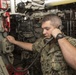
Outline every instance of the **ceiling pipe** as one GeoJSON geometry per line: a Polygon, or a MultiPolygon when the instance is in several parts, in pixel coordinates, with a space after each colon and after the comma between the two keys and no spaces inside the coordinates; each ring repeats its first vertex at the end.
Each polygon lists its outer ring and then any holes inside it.
{"type": "Polygon", "coordinates": [[[45,0],[45,6],[48,7],[61,5],[72,3],[75,3],[76,1],[76,0],[45,0]]]}

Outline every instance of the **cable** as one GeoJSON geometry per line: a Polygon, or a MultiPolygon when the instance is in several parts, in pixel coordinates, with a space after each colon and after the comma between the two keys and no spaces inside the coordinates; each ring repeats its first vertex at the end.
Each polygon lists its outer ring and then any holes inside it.
{"type": "MultiPolygon", "coordinates": [[[[24,72],[28,70],[34,63],[40,55],[39,53],[36,58],[34,60],[27,68],[25,66],[24,70],[18,70],[12,66],[15,71],[20,72],[24,72]]],[[[40,53],[41,53],[44,48],[49,42],[53,40],[53,37],[48,40],[50,41],[47,41],[45,45],[41,48],[40,53]]]]}

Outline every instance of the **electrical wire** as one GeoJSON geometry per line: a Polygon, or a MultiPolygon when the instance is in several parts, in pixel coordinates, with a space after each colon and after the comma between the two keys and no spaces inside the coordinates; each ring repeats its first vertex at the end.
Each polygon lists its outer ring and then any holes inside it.
{"type": "MultiPolygon", "coordinates": [[[[37,54],[36,58],[33,60],[33,62],[26,68],[25,66],[24,70],[18,70],[13,66],[12,66],[15,71],[20,72],[26,72],[35,62],[40,55],[41,54],[37,54]]],[[[45,45],[41,48],[40,53],[41,53],[44,48],[45,46],[46,48],[46,46],[49,42],[53,40],[53,37],[48,40],[50,41],[47,41],[45,45]]],[[[11,62],[10,64],[12,65],[11,62]]]]}

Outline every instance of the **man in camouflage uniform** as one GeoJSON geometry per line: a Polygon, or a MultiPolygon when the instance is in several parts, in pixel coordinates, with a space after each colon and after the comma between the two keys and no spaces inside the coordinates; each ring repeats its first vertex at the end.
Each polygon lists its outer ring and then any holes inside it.
{"type": "MultiPolygon", "coordinates": [[[[43,75],[76,75],[76,73],[73,69],[69,67],[67,63],[65,61],[59,46],[58,47],[58,43],[57,42],[53,42],[50,46],[49,43],[44,49],[43,51],[42,49],[41,56],[41,62],[43,75]]],[[[44,41],[42,38],[40,39],[36,42],[33,44],[33,50],[37,50],[39,53],[41,49],[45,44],[44,45],[44,41]]],[[[66,38],[70,41],[75,41],[74,44],[75,42],[76,44],[76,39],[71,38],[67,37],[66,38]]],[[[73,42],[71,42],[72,43],[73,45],[73,42]]],[[[69,58],[68,57],[68,59],[69,59],[69,58]]]]}
{"type": "Polygon", "coordinates": [[[15,40],[14,37],[10,36],[7,36],[8,41],[25,49],[32,51],[38,51],[40,53],[41,57],[41,61],[40,61],[41,63],[43,75],[76,75],[76,71],[70,67],[76,68],[74,66],[76,62],[74,63],[73,61],[75,60],[73,59],[76,54],[76,47],[75,49],[76,45],[76,39],[66,36],[58,29],[57,28],[62,26],[62,22],[60,18],[58,16],[54,15],[47,15],[43,18],[42,23],[43,34],[44,36],[39,39],[34,43],[33,44],[31,43],[26,43],[15,40]],[[52,38],[52,36],[57,39],[53,39],[48,43],[47,43],[46,47],[45,45],[47,41],[48,40],[52,38]],[[43,46],[44,48],[42,51],[43,46]],[[72,56],[71,54],[72,52],[72,56]]]}

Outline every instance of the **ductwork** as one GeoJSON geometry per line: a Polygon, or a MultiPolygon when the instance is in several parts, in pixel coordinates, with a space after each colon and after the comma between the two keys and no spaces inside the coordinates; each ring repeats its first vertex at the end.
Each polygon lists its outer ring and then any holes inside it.
{"type": "Polygon", "coordinates": [[[75,3],[76,1],[76,0],[45,0],[45,6],[48,7],[61,5],[72,3],[75,3]]]}

